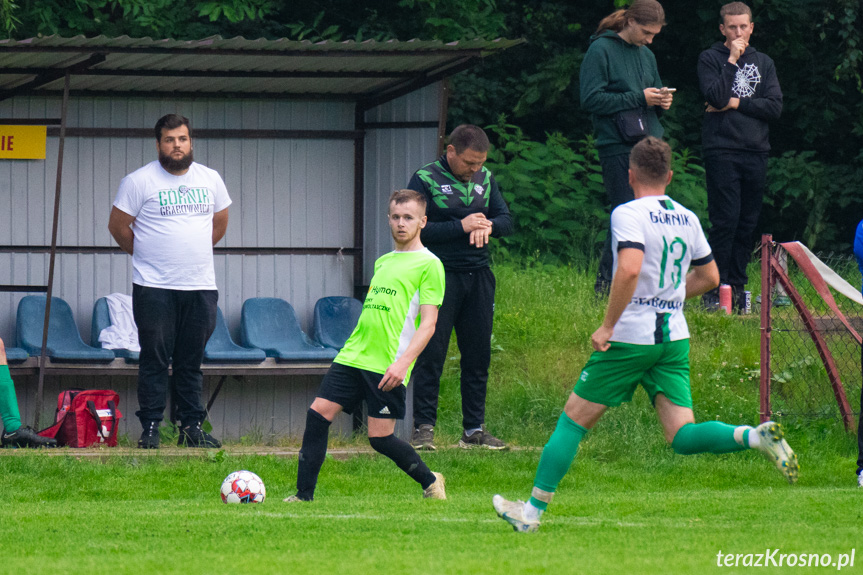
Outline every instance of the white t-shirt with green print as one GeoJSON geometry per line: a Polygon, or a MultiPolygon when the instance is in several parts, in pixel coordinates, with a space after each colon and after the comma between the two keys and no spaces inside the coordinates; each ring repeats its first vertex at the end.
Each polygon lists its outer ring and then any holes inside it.
{"type": "Polygon", "coordinates": [[[120,210],[136,218],[132,227],[134,233],[133,266],[133,283],[143,286],[177,290],[217,290],[214,269],[212,235],[214,214],[228,207],[231,201],[222,178],[216,171],[193,161],[186,174],[175,176],[163,169],[158,161],[153,161],[123,178],[113,205],[120,210]]]}
{"type": "Polygon", "coordinates": [[[640,249],[645,253],[636,289],[631,300],[615,326],[611,341],[635,344],[657,344],[689,338],[688,328],[683,312],[686,289],[685,282],[690,265],[704,265],[713,260],[712,251],[706,239],[699,220],[695,214],[667,196],[644,196],[614,208],[611,218],[612,247],[615,274],[618,266],[618,250],[625,248],[640,249]]]}

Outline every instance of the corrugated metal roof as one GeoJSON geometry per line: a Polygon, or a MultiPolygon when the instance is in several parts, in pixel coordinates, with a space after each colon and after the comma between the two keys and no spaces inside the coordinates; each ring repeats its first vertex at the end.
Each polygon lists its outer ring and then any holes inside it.
{"type": "Polygon", "coordinates": [[[49,36],[24,40],[0,40],[0,100],[20,94],[48,93],[62,90],[66,68],[72,70],[71,89],[79,94],[127,93],[145,95],[190,95],[194,96],[247,95],[330,97],[373,100],[415,89],[467,68],[483,58],[522,43],[522,39],[474,40],[448,43],[416,40],[320,42],[236,38],[226,39],[217,36],[196,41],[102,36],[92,38],[49,36]]]}

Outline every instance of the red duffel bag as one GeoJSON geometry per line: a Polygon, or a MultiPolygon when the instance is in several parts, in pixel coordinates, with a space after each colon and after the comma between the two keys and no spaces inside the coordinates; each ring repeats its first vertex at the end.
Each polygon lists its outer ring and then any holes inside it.
{"type": "Polygon", "coordinates": [[[56,438],[58,445],[81,448],[96,445],[116,446],[119,420],[123,416],[117,407],[120,397],[114,390],[83,390],[75,389],[61,392],[58,397],[58,404],[54,425],[39,432],[39,436],[56,438]]]}

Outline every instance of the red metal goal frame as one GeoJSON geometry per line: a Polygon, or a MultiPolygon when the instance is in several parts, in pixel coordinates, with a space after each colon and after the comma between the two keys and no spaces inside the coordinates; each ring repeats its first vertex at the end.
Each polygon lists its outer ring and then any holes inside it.
{"type": "Polygon", "coordinates": [[[761,359],[760,382],[760,422],[768,421],[772,415],[770,398],[771,388],[771,340],[772,332],[771,313],[773,289],[777,282],[782,286],[799,315],[811,338],[825,367],[846,430],[852,429],[854,425],[853,413],[847,399],[838,370],[826,342],[817,327],[814,318],[805,305],[800,294],[779,262],[776,253],[781,247],[774,243],[771,235],[766,234],[762,236],[761,249],[761,270],[762,274],[761,299],[761,359]]]}

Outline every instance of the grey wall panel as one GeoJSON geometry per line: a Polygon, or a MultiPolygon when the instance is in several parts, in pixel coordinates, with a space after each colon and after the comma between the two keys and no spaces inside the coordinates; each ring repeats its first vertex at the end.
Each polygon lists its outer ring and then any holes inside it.
{"type": "MultiPolygon", "coordinates": [[[[341,140],[200,140],[194,142],[196,159],[221,172],[238,210],[228,233],[228,246],[304,245],[318,237],[321,223],[336,221],[326,239],[341,246],[352,239],[352,230],[342,223],[352,224],[353,199],[353,142],[341,140]],[[310,217],[317,233],[287,236],[300,243],[286,244],[275,241],[274,206],[290,209],[295,216],[292,227],[304,233],[305,223],[310,217]]],[[[327,102],[226,102],[210,100],[177,102],[170,100],[122,101],[74,98],[69,102],[68,127],[150,128],[158,117],[171,111],[189,115],[194,128],[352,130],[354,109],[350,104],[327,102]]],[[[105,228],[110,207],[122,176],[155,159],[155,142],[150,138],[67,138],[64,158],[61,233],[61,244],[100,245],[110,239],[105,228]]],[[[0,163],[0,206],[6,214],[15,213],[10,198],[24,200],[16,207],[26,207],[27,218],[16,218],[0,230],[0,243],[49,243],[58,143],[54,137],[49,138],[45,161],[7,161],[0,163]]],[[[58,116],[60,99],[32,97],[0,101],[0,116],[21,118],[58,116]]]]}
{"type": "Polygon", "coordinates": [[[379,106],[367,112],[366,117],[366,122],[422,121],[437,121],[438,117],[440,100],[439,101],[441,87],[440,83],[436,83],[379,106]]]}
{"type": "MultiPolygon", "coordinates": [[[[392,249],[392,241],[386,218],[386,201],[392,191],[406,186],[413,173],[422,166],[437,159],[437,128],[372,129],[367,133],[365,145],[365,233],[364,246],[366,257],[363,268],[363,284],[369,284],[375,259],[392,249]]],[[[368,111],[365,118],[367,122],[438,121],[440,85],[435,84],[411,94],[384,104],[368,111]]]]}

